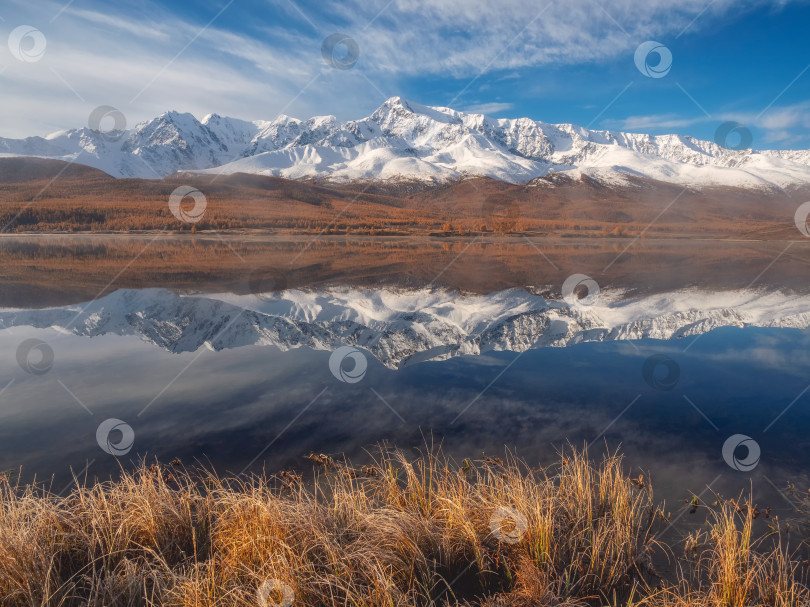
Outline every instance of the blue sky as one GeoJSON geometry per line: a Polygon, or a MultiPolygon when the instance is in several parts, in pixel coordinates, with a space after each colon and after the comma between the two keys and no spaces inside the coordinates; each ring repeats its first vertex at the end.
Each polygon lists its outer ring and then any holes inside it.
{"type": "Polygon", "coordinates": [[[428,105],[448,106],[506,118],[527,117],[548,122],[566,122],[597,129],[686,134],[712,140],[719,124],[733,119],[751,130],[754,148],[810,148],[810,46],[807,42],[810,2],[798,1],[681,0],[676,6],[669,0],[563,0],[531,2],[515,0],[231,0],[100,2],[96,0],[5,0],[0,7],[0,36],[4,41],[23,24],[40,31],[47,45],[36,61],[19,61],[20,53],[31,58],[33,38],[0,46],[1,93],[0,136],[44,135],[57,130],[84,126],[94,107],[110,104],[124,113],[130,126],[170,109],[190,112],[200,118],[211,112],[248,119],[274,119],[280,112],[303,119],[324,113],[350,120],[368,115],[388,97],[399,96],[428,105]],[[649,39],[661,43],[672,55],[671,70],[661,78],[645,77],[633,62],[636,49],[649,39]],[[351,69],[334,69],[323,60],[322,41],[333,33],[342,33],[356,41],[360,54],[351,69]]]}

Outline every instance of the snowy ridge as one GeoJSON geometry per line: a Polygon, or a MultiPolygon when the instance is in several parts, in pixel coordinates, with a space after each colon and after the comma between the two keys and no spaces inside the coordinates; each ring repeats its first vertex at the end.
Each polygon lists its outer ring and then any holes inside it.
{"type": "Polygon", "coordinates": [[[200,121],[190,114],[169,112],[122,132],[116,141],[88,128],[57,132],[49,136],[17,140],[0,138],[0,155],[49,157],[93,166],[117,177],[160,178],[182,170],[229,174],[239,172],[295,178],[319,177],[340,180],[367,179],[415,179],[425,181],[444,181],[479,175],[515,183],[525,183],[553,172],[565,172],[576,178],[584,174],[606,183],[621,184],[625,174],[678,184],[781,188],[810,182],[810,150],[780,151],[729,150],[712,143],[678,135],[655,136],[607,131],[593,131],[568,124],[555,125],[526,119],[499,119],[437,107],[427,107],[395,97],[388,100],[367,118],[342,123],[333,116],[320,116],[304,121],[282,115],[272,121],[245,121],[211,114],[200,121]]]}
{"type": "Polygon", "coordinates": [[[519,352],[536,347],[561,347],[587,341],[632,340],[645,338],[672,339],[701,334],[723,326],[810,328],[810,295],[748,291],[710,292],[688,290],[628,300],[604,297],[591,307],[546,299],[517,288],[487,295],[465,295],[443,290],[373,290],[338,287],[319,291],[291,290],[265,296],[222,294],[184,297],[163,289],[120,290],[89,304],[39,310],[0,310],[0,322],[4,327],[25,326],[54,329],[88,337],[107,334],[133,335],[172,352],[192,352],[204,346],[216,350],[251,345],[272,345],[284,350],[301,346],[328,351],[347,344],[363,348],[390,369],[411,363],[502,350],[519,352]]]}

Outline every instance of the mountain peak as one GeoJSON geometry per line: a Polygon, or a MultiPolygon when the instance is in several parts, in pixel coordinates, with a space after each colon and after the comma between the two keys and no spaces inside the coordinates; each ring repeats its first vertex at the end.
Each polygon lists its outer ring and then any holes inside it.
{"type": "MultiPolygon", "coordinates": [[[[386,130],[393,133],[402,134],[402,129],[406,127],[404,121],[414,124],[419,123],[423,125],[429,123],[461,123],[461,113],[447,111],[443,108],[436,108],[409,101],[397,96],[387,99],[369,118],[379,124],[386,130]]],[[[422,127],[416,129],[422,131],[422,127]]]]}
{"type": "Polygon", "coordinates": [[[384,101],[381,107],[393,108],[396,107],[404,107],[408,110],[408,101],[399,96],[393,96],[384,101]]]}
{"type": "Polygon", "coordinates": [[[0,140],[0,154],[74,160],[81,154],[82,162],[118,177],[164,177],[178,171],[214,171],[225,174],[240,172],[295,178],[368,179],[413,179],[433,182],[458,179],[462,175],[484,176],[513,183],[525,183],[553,172],[582,175],[610,185],[625,185],[628,175],[684,185],[718,185],[753,188],[787,188],[810,183],[810,151],[731,151],[712,142],[676,135],[657,136],[611,131],[594,131],[567,124],[549,124],[525,118],[492,120],[442,107],[429,107],[395,96],[385,100],[368,118],[344,122],[330,115],[301,120],[280,115],[271,121],[247,121],[210,114],[200,122],[191,114],[173,110],[135,126],[122,137],[99,146],[98,137],[86,135],[87,128],[55,133],[46,139],[0,140]]]}
{"type": "Polygon", "coordinates": [[[170,121],[174,121],[180,119],[184,117],[190,117],[196,119],[192,114],[188,113],[182,113],[175,110],[169,110],[159,114],[158,119],[170,121]]]}
{"type": "Polygon", "coordinates": [[[402,113],[421,114],[426,114],[431,113],[435,109],[430,107],[407,100],[399,96],[395,96],[388,99],[380,106],[375,113],[380,112],[388,112],[393,111],[402,113]]]}
{"type": "Polygon", "coordinates": [[[325,126],[335,125],[339,123],[335,115],[322,115],[313,117],[307,120],[307,124],[311,125],[315,128],[322,128],[325,126]]]}
{"type": "Polygon", "coordinates": [[[195,116],[190,113],[183,113],[171,110],[162,113],[155,118],[138,124],[134,130],[137,132],[147,132],[164,131],[167,129],[177,131],[195,131],[202,127],[202,123],[197,120],[195,116]]]}

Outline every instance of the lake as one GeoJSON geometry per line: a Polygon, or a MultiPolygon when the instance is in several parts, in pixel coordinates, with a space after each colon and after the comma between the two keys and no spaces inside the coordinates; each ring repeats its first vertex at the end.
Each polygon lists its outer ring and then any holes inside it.
{"type": "MultiPolygon", "coordinates": [[[[728,262],[723,275],[719,248],[739,249],[730,242],[682,253],[695,271],[720,276],[738,275],[738,283],[718,285],[671,278],[645,290],[639,282],[607,285],[592,304],[579,290],[565,294],[562,280],[526,280],[526,274],[502,274],[500,288],[467,289],[454,282],[401,279],[426,259],[422,252],[388,276],[375,264],[344,278],[313,274],[312,284],[291,284],[260,265],[231,280],[240,287],[223,290],[213,263],[201,289],[169,284],[177,255],[151,275],[141,269],[135,289],[125,279],[91,295],[87,288],[107,279],[93,274],[94,241],[20,239],[1,242],[10,266],[34,265],[20,301],[0,309],[0,468],[49,483],[56,492],[70,490],[72,474],[102,480],[141,458],[205,463],[221,472],[309,470],[308,453],[323,453],[361,463],[381,443],[412,451],[436,444],[458,460],[513,452],[533,465],[554,462],[558,452],[588,445],[592,454],[620,448],[632,473],[651,477],[658,495],[676,512],[692,494],[752,495],[756,504],[787,514],[794,509],[786,485],[809,486],[810,298],[800,285],[808,273],[803,242],[773,260],[785,246],[745,244],[748,255],[728,262]],[[42,277],[61,262],[83,270],[63,281],[76,289],[62,292],[42,277]],[[47,264],[35,264],[45,248],[63,247],[47,264]],[[780,288],[772,278],[791,275],[791,284],[780,288]],[[756,285],[748,285],[764,268],[768,271],[756,285]]],[[[468,259],[454,243],[450,252],[466,272],[446,276],[472,281],[476,268],[498,263],[514,246],[527,256],[532,243],[496,243],[498,255],[478,251],[468,259]]],[[[682,242],[629,250],[627,264],[651,263],[661,273],[682,242]]],[[[564,278],[573,268],[552,253],[565,244],[567,256],[578,251],[574,243],[544,243],[547,266],[564,278]]],[[[593,267],[605,261],[605,248],[577,252],[593,267]]],[[[273,243],[240,241],[235,250],[271,248],[273,243]]],[[[161,243],[178,251],[189,242],[161,243]]],[[[377,256],[388,243],[370,243],[377,256]]]]}

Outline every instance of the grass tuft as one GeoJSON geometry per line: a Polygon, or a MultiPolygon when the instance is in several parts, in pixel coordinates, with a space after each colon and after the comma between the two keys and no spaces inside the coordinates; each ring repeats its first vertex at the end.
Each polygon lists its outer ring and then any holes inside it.
{"type": "Polygon", "coordinates": [[[317,471],[310,482],[289,471],[273,477],[222,478],[207,470],[144,464],[110,482],[78,485],[64,498],[38,488],[0,480],[0,604],[7,606],[211,606],[344,605],[371,607],[418,605],[475,605],[493,607],[619,605],[734,607],[804,605],[810,600],[797,565],[780,540],[778,529],[758,541],[752,537],[751,513],[725,503],[713,512],[709,526],[689,536],[671,579],[662,579],[653,567],[654,555],[674,555],[674,551],[655,538],[667,519],[654,501],[650,483],[627,476],[618,453],[593,463],[584,451],[567,451],[554,466],[538,469],[512,457],[454,463],[436,449],[412,458],[397,450],[381,450],[373,463],[360,468],[312,454],[317,471]]]}

